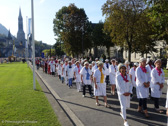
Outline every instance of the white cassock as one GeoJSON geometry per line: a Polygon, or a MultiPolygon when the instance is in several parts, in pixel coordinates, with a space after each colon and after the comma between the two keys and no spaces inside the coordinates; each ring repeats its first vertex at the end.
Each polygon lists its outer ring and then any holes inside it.
{"type": "Polygon", "coordinates": [[[55,61],[51,61],[49,62],[50,68],[50,72],[55,72],[55,61]]]}
{"type": "Polygon", "coordinates": [[[132,67],[129,72],[130,75],[132,75],[132,79],[131,80],[133,87],[136,87],[136,78],[135,73],[136,69],[133,68],[135,67],[132,67]]]}
{"type": "Polygon", "coordinates": [[[69,79],[73,78],[74,72],[72,65],[70,68],[69,64],[66,68],[67,76],[68,74],[68,79],[69,79]]]}
{"type": "Polygon", "coordinates": [[[94,85],[94,96],[106,96],[106,87],[105,78],[106,72],[103,68],[102,71],[102,72],[104,76],[103,83],[100,83],[101,77],[101,73],[99,69],[98,69],[94,71],[94,73],[93,77],[96,78],[97,90],[94,85]]]}
{"type": "Polygon", "coordinates": [[[161,68],[162,74],[161,72],[160,77],[156,69],[154,68],[151,72],[151,96],[155,98],[160,98],[162,94],[162,90],[160,90],[160,87],[157,83],[156,85],[157,82],[162,83],[164,84],[165,82],[165,75],[163,70],[161,68]]]}
{"type": "Polygon", "coordinates": [[[104,63],[104,67],[106,75],[109,75],[109,72],[110,64],[108,63],[104,63]],[[108,64],[108,68],[107,69],[107,64],[108,64]]]}
{"type": "Polygon", "coordinates": [[[74,69],[74,70],[76,77],[76,81],[75,79],[76,83],[77,89],[79,92],[81,89],[81,77],[80,72],[82,68],[80,64],[79,69],[76,65],[74,69]]]}
{"type": "Polygon", "coordinates": [[[116,81],[116,85],[118,96],[120,103],[122,116],[125,121],[126,117],[126,108],[130,108],[130,96],[126,96],[122,95],[125,93],[129,93],[128,92],[132,94],[132,86],[130,78],[128,74],[125,76],[125,79],[127,75],[127,78],[128,82],[124,81],[123,77],[119,74],[118,76],[117,74],[116,81]]]}
{"type": "Polygon", "coordinates": [[[66,70],[68,66],[68,64],[66,65],[65,63],[63,66],[64,72],[63,70],[63,75],[65,80],[65,84],[68,84],[68,82],[66,74],[66,70]]]}
{"type": "Polygon", "coordinates": [[[93,74],[95,70],[98,69],[97,64],[95,64],[93,68],[92,66],[92,72],[93,74]]]}
{"type": "Polygon", "coordinates": [[[150,68],[150,66],[149,63],[147,66],[146,64],[146,67],[149,71],[150,76],[151,74],[151,72],[153,68],[154,70],[154,66],[152,64],[150,68]],[[152,69],[151,68],[152,66],[152,69]]]}
{"type": "Polygon", "coordinates": [[[150,82],[151,78],[149,72],[148,68],[147,70],[146,68],[147,72],[145,74],[139,66],[137,69],[136,67],[135,77],[136,75],[136,86],[137,98],[148,98],[149,96],[149,88],[147,88],[144,86],[144,82],[150,82]]]}
{"type": "Polygon", "coordinates": [[[127,74],[129,74],[130,68],[130,66],[127,67],[126,65],[126,70],[127,74]]]}
{"type": "MultiPolygon", "coordinates": [[[[168,109],[168,89],[167,89],[166,105],[165,108],[167,108],[168,109]]],[[[167,86],[168,86],[168,81],[167,81],[167,86]]],[[[168,87],[167,88],[168,88],[168,87]]]]}
{"type": "Polygon", "coordinates": [[[83,84],[86,85],[91,85],[91,77],[92,73],[90,69],[88,67],[88,73],[87,71],[85,67],[83,67],[80,72],[80,75],[83,75],[83,84]],[[86,75],[88,74],[89,76],[86,75]]]}
{"type": "Polygon", "coordinates": [[[58,75],[61,75],[61,69],[62,71],[61,66],[61,64],[58,64],[57,67],[57,71],[58,75]]]}
{"type": "Polygon", "coordinates": [[[109,70],[109,76],[110,84],[116,84],[116,78],[117,66],[115,65],[116,66],[110,65],[109,70]]]}

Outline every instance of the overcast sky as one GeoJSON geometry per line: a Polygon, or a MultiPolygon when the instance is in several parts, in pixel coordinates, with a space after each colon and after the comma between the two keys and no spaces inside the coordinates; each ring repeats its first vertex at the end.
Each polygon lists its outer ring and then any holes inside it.
{"type": "MultiPolygon", "coordinates": [[[[38,40],[42,40],[44,43],[53,44],[55,43],[55,37],[53,31],[53,20],[57,11],[63,7],[61,6],[67,6],[71,3],[75,3],[75,5],[79,8],[84,8],[85,11],[90,21],[94,23],[98,23],[100,20],[104,21],[104,17],[102,15],[101,6],[107,1],[105,0],[34,0],[35,14],[34,13],[35,19],[35,39],[38,40]]],[[[11,33],[15,36],[17,35],[18,27],[18,23],[19,7],[21,7],[22,14],[23,18],[24,28],[25,34],[26,32],[26,16],[31,17],[31,0],[0,0],[0,23],[6,27],[6,28],[11,30],[11,33]]]]}

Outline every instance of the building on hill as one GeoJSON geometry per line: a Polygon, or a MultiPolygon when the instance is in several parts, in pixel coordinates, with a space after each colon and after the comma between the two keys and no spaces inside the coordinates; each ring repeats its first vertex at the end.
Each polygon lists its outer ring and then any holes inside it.
{"type": "MultiPolygon", "coordinates": [[[[1,56],[6,57],[8,57],[12,55],[12,54],[17,57],[21,57],[25,58],[25,53],[26,43],[25,34],[23,28],[23,20],[22,16],[21,9],[19,9],[18,23],[18,27],[17,38],[13,37],[10,32],[10,31],[9,29],[8,36],[6,37],[0,37],[0,42],[3,43],[3,47],[1,48],[0,49],[1,56]]],[[[28,57],[31,57],[32,53],[31,45],[32,45],[30,40],[27,47],[28,47],[28,57]]],[[[30,39],[31,41],[31,36],[30,39]]]]}

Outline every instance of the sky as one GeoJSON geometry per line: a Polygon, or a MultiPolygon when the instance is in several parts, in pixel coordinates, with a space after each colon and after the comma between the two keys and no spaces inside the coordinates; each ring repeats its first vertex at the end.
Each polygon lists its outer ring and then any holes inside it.
{"type": "MultiPolygon", "coordinates": [[[[55,39],[56,37],[54,36],[53,29],[53,20],[55,17],[56,12],[64,6],[68,6],[70,3],[74,3],[78,8],[84,8],[85,12],[92,23],[97,23],[101,20],[104,21],[104,17],[102,15],[102,9],[101,11],[102,5],[107,1],[105,0],[34,0],[34,18],[35,40],[42,41],[45,43],[52,45],[56,42],[55,39]]],[[[11,31],[12,35],[17,36],[18,26],[19,7],[20,8],[21,8],[22,15],[25,34],[26,34],[26,17],[32,18],[31,17],[31,0],[0,0],[0,23],[5,26],[5,27],[11,31]]]]}

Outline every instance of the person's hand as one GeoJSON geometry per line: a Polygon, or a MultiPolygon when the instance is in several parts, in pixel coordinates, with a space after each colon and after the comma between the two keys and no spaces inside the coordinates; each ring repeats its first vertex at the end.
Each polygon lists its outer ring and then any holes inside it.
{"type": "Polygon", "coordinates": [[[163,84],[160,84],[160,89],[161,89],[165,86],[163,84]]]}
{"type": "Polygon", "coordinates": [[[168,117],[168,110],[167,108],[166,114],[168,117]]]}
{"type": "Polygon", "coordinates": [[[76,79],[76,76],[74,76],[74,79],[76,79]]]}
{"type": "Polygon", "coordinates": [[[127,96],[128,96],[132,93],[127,92],[122,95],[127,96]]]}
{"type": "Polygon", "coordinates": [[[95,88],[97,89],[97,84],[95,84],[95,88]]]}

